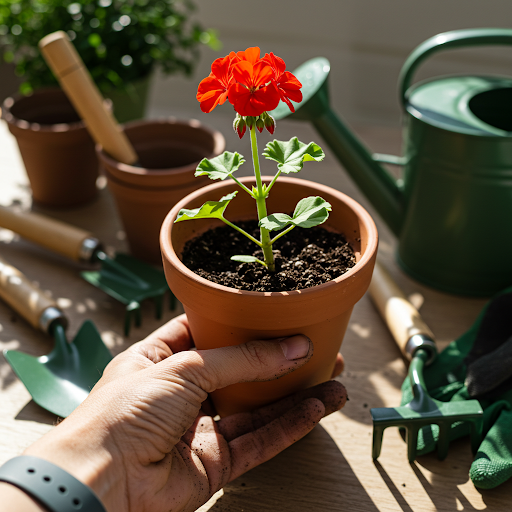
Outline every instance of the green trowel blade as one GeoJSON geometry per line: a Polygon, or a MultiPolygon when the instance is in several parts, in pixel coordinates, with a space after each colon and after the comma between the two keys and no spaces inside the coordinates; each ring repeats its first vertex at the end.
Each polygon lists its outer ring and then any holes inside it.
{"type": "Polygon", "coordinates": [[[92,388],[100,378],[104,369],[112,358],[110,351],[104,344],[98,331],[90,321],[85,321],[73,341],[69,343],[64,338],[63,332],[55,335],[55,347],[50,354],[36,357],[14,350],[4,350],[4,356],[16,374],[25,386],[35,402],[45,409],[63,418],[67,417],[88,395],[92,388]]]}

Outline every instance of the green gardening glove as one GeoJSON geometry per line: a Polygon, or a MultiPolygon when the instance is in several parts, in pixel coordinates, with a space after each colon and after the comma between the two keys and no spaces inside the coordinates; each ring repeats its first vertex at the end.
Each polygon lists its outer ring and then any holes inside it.
{"type": "MultiPolygon", "coordinates": [[[[512,288],[508,288],[490,300],[486,305],[474,324],[469,330],[440,353],[434,362],[424,370],[424,380],[431,397],[442,402],[478,399],[484,411],[483,439],[470,469],[470,477],[476,487],[487,489],[493,488],[512,477],[512,288]]],[[[434,424],[420,429],[417,446],[419,455],[429,453],[435,449],[440,427],[434,424]]],[[[470,427],[468,423],[458,422],[453,424],[450,430],[450,442],[469,433],[470,427]]],[[[407,377],[402,386],[402,405],[409,403],[413,397],[410,381],[407,377]]]]}

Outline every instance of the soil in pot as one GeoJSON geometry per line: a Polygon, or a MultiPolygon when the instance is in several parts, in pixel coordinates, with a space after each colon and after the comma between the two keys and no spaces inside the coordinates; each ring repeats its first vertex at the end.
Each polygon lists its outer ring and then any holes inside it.
{"type": "MultiPolygon", "coordinates": [[[[250,240],[229,226],[221,226],[205,232],[188,242],[184,249],[182,256],[184,264],[198,275],[215,283],[242,290],[264,292],[278,292],[304,289],[328,282],[342,275],[356,264],[355,253],[342,234],[327,230],[320,226],[309,229],[296,228],[274,243],[274,250],[276,273],[270,273],[260,263],[240,263],[229,259],[233,255],[251,255],[263,260],[262,251],[250,240]]],[[[256,221],[246,221],[237,224],[244,230],[259,239],[259,229],[256,221]]]]}

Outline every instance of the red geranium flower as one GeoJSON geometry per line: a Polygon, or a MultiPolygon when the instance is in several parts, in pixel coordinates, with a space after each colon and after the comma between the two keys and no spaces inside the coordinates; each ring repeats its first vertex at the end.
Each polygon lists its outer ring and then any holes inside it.
{"type": "Polygon", "coordinates": [[[284,60],[272,53],[265,55],[262,60],[268,63],[272,68],[274,73],[273,82],[279,91],[280,97],[288,106],[292,112],[296,112],[290,100],[292,100],[298,103],[302,101],[301,83],[292,73],[285,71],[286,67],[284,60]]]}
{"type": "Polygon", "coordinates": [[[281,98],[294,113],[294,108],[290,100],[297,102],[302,101],[301,84],[293,74],[285,71],[286,66],[283,60],[271,53],[260,59],[260,47],[252,47],[236,53],[232,51],[228,56],[214,60],[210,75],[199,83],[197,98],[201,105],[201,110],[207,113],[212,111],[217,105],[221,105],[228,99],[240,115],[258,117],[264,112],[272,110],[277,107],[281,98]]]}
{"type": "Polygon", "coordinates": [[[217,105],[222,105],[226,100],[228,96],[228,88],[233,81],[232,74],[232,62],[236,57],[233,51],[227,57],[217,59],[212,63],[211,70],[212,70],[209,76],[201,81],[198,87],[196,98],[200,103],[200,107],[203,112],[208,113],[212,111],[217,105]]]}

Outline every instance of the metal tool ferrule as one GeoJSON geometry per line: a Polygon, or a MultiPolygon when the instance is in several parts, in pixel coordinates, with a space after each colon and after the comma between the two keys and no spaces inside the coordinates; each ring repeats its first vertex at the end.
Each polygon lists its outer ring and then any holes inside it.
{"type": "Polygon", "coordinates": [[[65,328],[67,327],[68,323],[67,319],[64,315],[62,311],[55,307],[51,306],[44,310],[39,319],[39,325],[42,330],[47,333],[50,333],[50,328],[54,321],[58,321],[65,328]]]}
{"type": "Polygon", "coordinates": [[[428,358],[425,364],[427,365],[431,364],[437,355],[437,348],[435,342],[429,336],[422,334],[414,334],[408,341],[406,345],[405,350],[406,354],[412,359],[416,351],[420,348],[428,353],[428,358]]]}
{"type": "Polygon", "coordinates": [[[80,261],[90,263],[93,259],[96,252],[101,249],[101,244],[99,240],[93,237],[88,237],[83,240],[79,253],[79,257],[80,261]]]}

